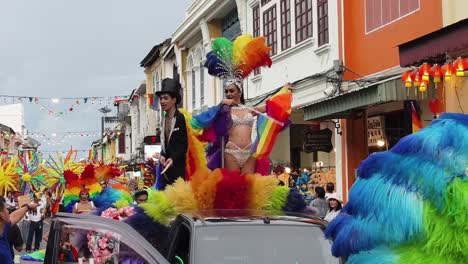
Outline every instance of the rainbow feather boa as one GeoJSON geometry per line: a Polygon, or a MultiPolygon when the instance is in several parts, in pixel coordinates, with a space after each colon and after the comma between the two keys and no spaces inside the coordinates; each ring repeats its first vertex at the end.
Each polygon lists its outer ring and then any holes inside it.
{"type": "Polygon", "coordinates": [[[203,212],[209,212],[213,215],[224,216],[222,215],[237,214],[241,210],[259,210],[269,212],[273,214],[284,211],[295,212],[301,212],[305,209],[306,205],[302,196],[297,190],[281,186],[278,186],[278,180],[272,176],[261,176],[257,174],[247,175],[242,175],[238,172],[232,172],[225,170],[219,169],[212,171],[207,169],[197,171],[192,176],[190,181],[186,181],[179,179],[172,185],[167,187],[164,191],[149,190],[149,196],[148,203],[139,205],[144,209],[145,213],[155,221],[163,224],[167,224],[180,213],[203,212]]]}
{"type": "Polygon", "coordinates": [[[456,114],[445,114],[426,128],[415,134],[405,137],[390,151],[371,155],[360,167],[358,172],[359,178],[350,190],[349,201],[336,219],[331,222],[326,231],[326,235],[334,240],[332,250],[334,255],[348,258],[348,263],[422,263],[468,263],[468,115],[456,114]]]}

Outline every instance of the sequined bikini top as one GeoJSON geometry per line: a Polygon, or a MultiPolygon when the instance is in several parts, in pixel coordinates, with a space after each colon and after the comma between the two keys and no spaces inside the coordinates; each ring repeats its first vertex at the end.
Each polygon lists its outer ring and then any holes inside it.
{"type": "Polygon", "coordinates": [[[243,125],[246,126],[253,126],[254,120],[255,122],[255,117],[249,112],[242,118],[239,117],[233,114],[231,114],[233,123],[233,126],[243,125]]]}

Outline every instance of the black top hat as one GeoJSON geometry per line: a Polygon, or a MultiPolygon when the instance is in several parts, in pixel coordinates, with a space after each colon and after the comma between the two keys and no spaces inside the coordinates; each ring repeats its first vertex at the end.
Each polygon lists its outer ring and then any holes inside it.
{"type": "Polygon", "coordinates": [[[162,80],[162,87],[160,91],[156,91],[156,96],[158,96],[158,97],[163,94],[170,94],[170,95],[175,97],[176,99],[176,104],[179,104],[181,100],[180,92],[181,88],[181,84],[177,81],[170,78],[165,78],[167,79],[162,80]]]}

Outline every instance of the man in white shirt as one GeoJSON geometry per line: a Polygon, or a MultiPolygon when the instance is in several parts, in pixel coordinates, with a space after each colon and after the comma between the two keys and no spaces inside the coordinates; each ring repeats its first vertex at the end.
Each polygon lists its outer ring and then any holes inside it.
{"type": "Polygon", "coordinates": [[[29,252],[39,250],[40,244],[42,240],[43,226],[43,221],[45,217],[45,204],[40,201],[41,193],[34,193],[34,202],[39,205],[32,211],[27,213],[27,216],[30,222],[28,237],[26,245],[26,251],[29,252]],[[35,236],[34,250],[31,249],[32,244],[33,236],[35,236]]]}

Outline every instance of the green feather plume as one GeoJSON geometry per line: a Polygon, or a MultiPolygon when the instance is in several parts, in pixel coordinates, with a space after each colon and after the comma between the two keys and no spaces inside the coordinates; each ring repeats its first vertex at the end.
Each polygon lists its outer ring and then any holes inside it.
{"type": "Polygon", "coordinates": [[[287,198],[290,189],[284,186],[277,186],[279,187],[275,188],[271,196],[268,200],[264,209],[265,210],[275,214],[281,213],[285,204],[286,204],[287,198]]]}
{"type": "Polygon", "coordinates": [[[170,220],[176,216],[177,214],[175,207],[169,200],[164,192],[152,191],[153,202],[144,203],[140,205],[145,211],[145,213],[149,216],[155,221],[161,223],[165,225],[169,224],[170,220]]]}

